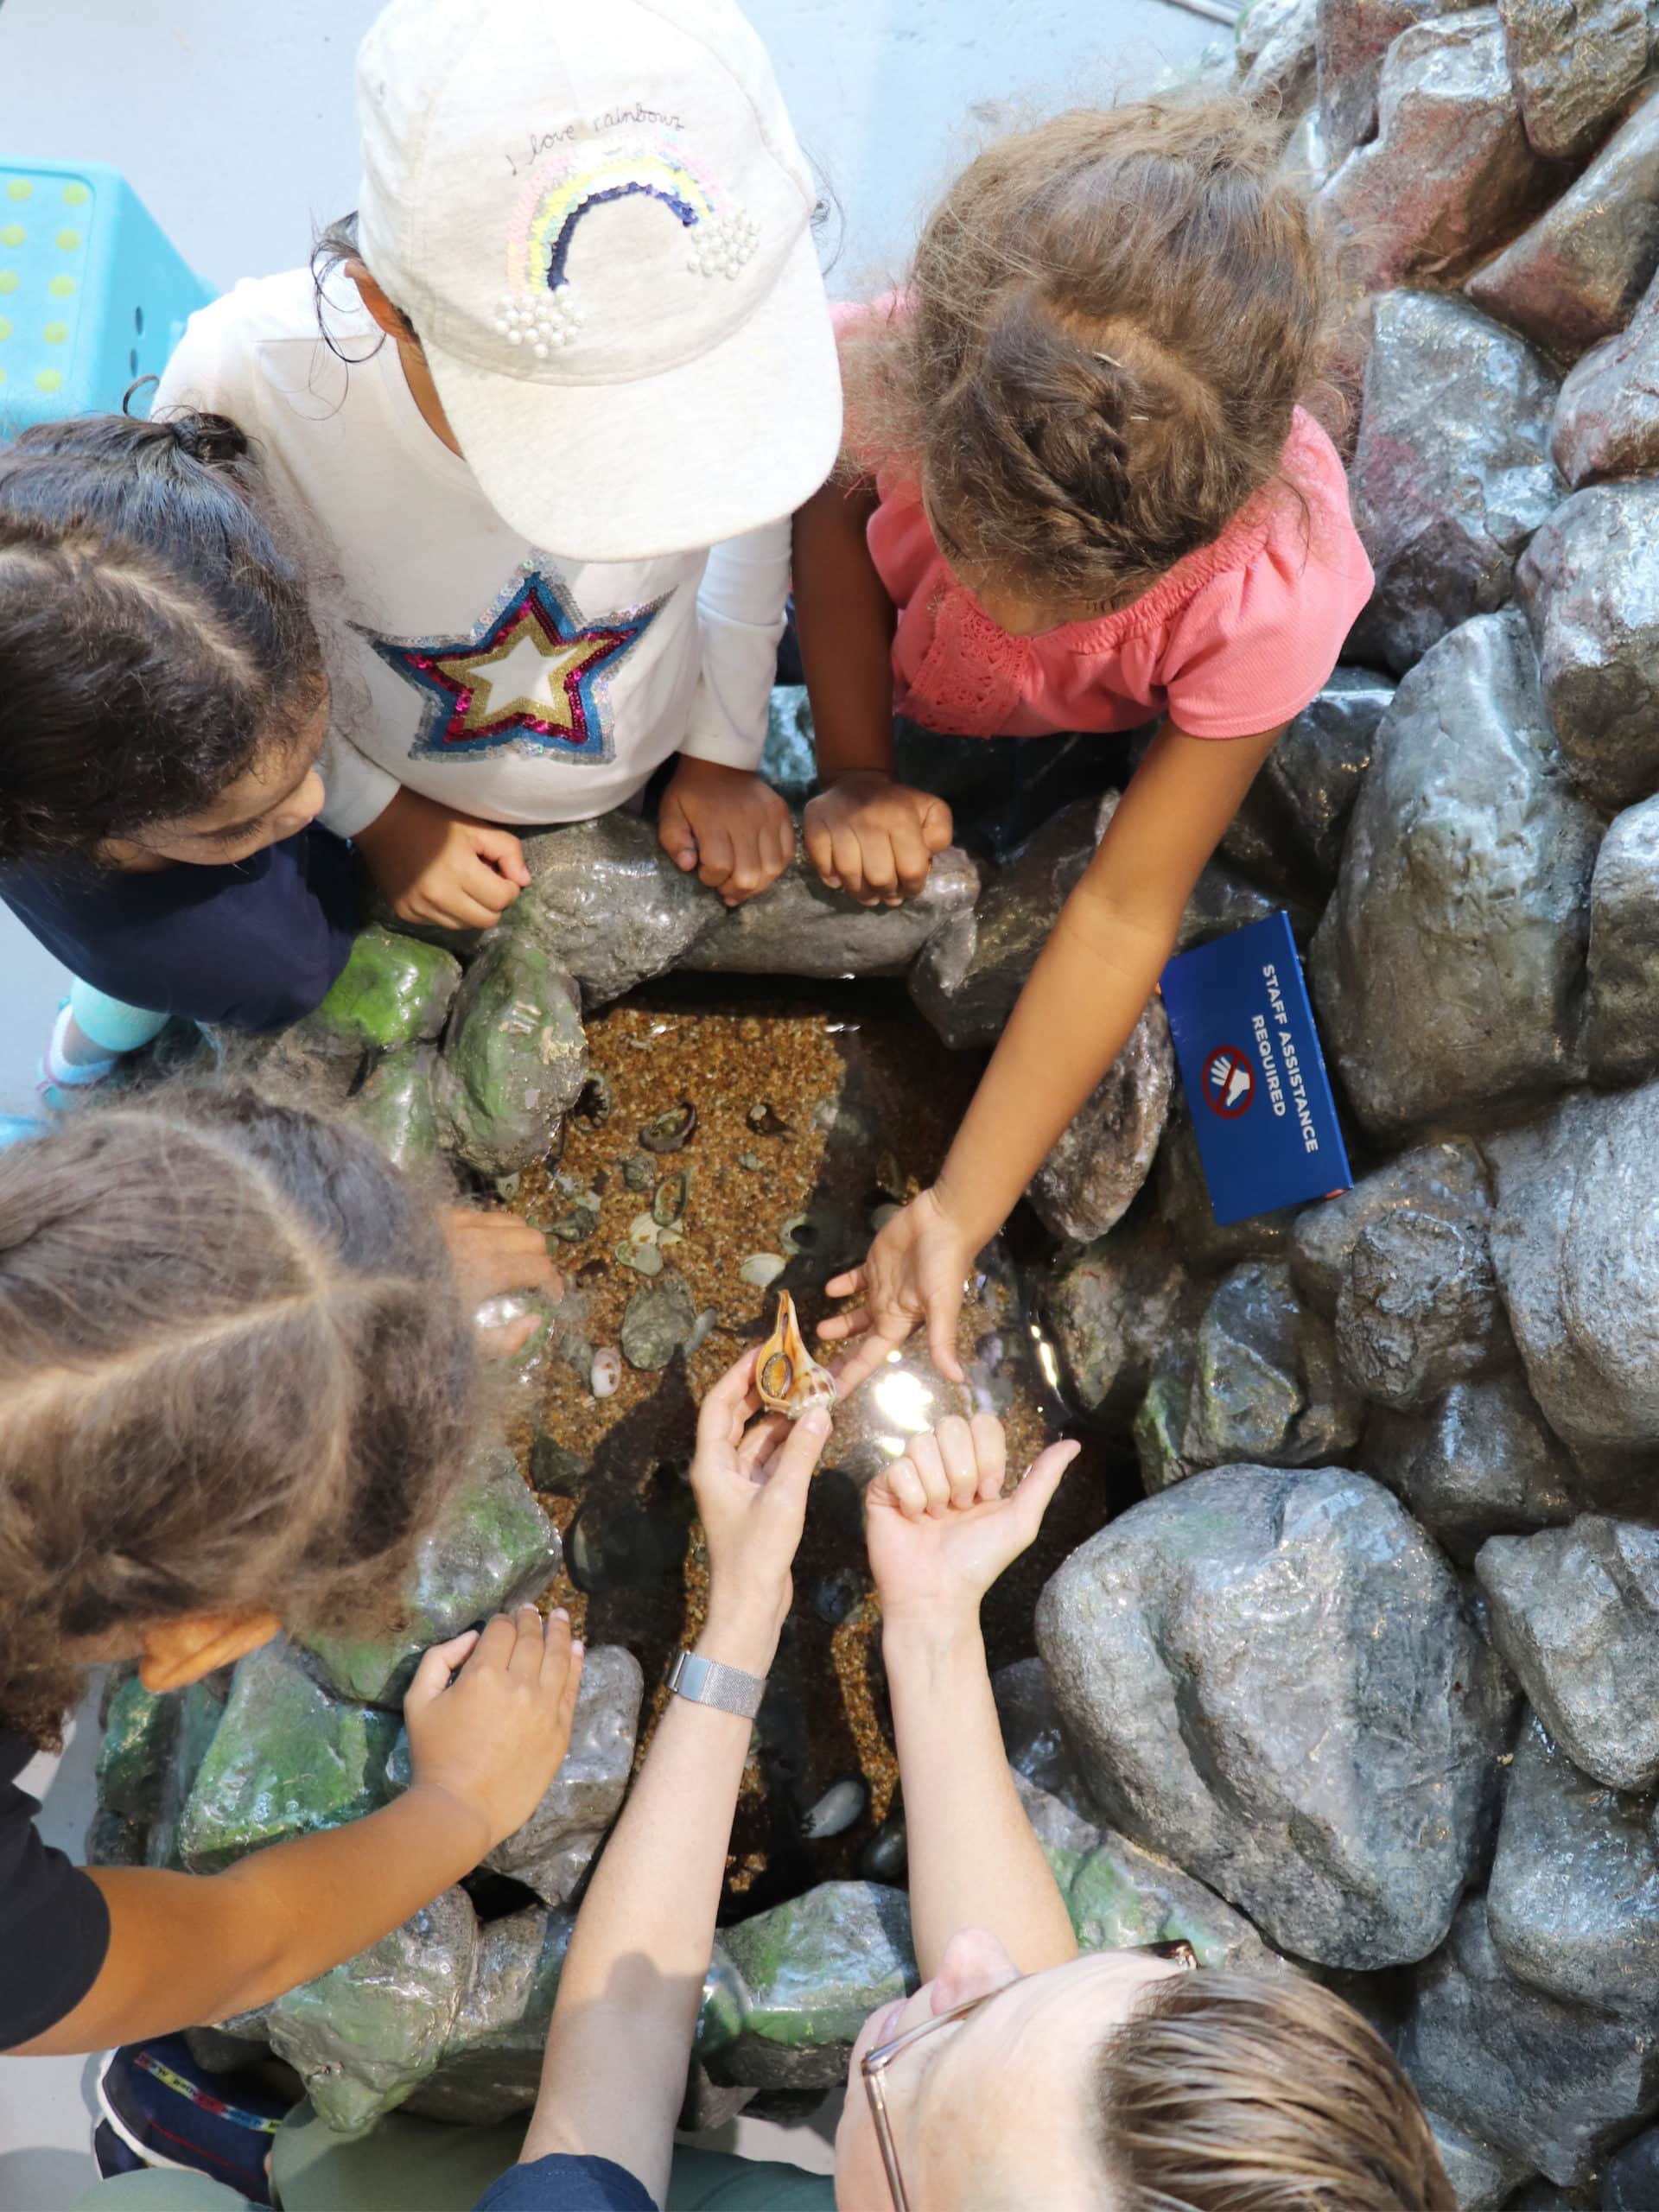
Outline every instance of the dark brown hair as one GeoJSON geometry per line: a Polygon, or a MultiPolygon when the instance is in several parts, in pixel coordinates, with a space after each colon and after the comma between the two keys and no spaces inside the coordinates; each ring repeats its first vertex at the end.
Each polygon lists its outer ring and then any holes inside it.
{"type": "Polygon", "coordinates": [[[376,1626],[392,1617],[412,1554],[466,1464],[476,1353],[434,1213],[362,1135],[229,1084],[163,1092],[149,1105],[84,1109],[64,1130],[0,1152],[0,1718],[38,1742],[51,1742],[82,1685],[68,1645],[199,1611],[270,1609],[292,1626],[376,1626]]]}
{"type": "Polygon", "coordinates": [[[1240,98],[1176,98],[1065,113],[994,143],[961,175],[925,227],[909,279],[906,307],[842,349],[860,464],[896,456],[915,464],[944,551],[1036,598],[1121,605],[1220,533],[1277,475],[1298,402],[1335,409],[1322,385],[1340,308],[1333,266],[1304,191],[1279,169],[1279,123],[1240,98]]]}
{"type": "Polygon", "coordinates": [[[1270,1980],[1205,1971],[1157,1981],[1128,2024],[1108,2038],[1098,2062],[1097,2139],[1127,2212],[1456,2212],[1456,2201],[1420,2101],[1396,2062],[1368,2024],[1332,1993],[1302,1979],[1270,1980]]]}

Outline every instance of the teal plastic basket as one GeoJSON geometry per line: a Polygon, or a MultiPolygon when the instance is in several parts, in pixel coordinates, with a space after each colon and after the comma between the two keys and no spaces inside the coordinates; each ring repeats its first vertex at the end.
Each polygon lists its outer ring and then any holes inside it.
{"type": "Polygon", "coordinates": [[[10,436],[31,424],[87,412],[116,410],[136,378],[161,372],[190,315],[215,296],[189,269],[122,175],[101,163],[9,160],[0,156],[0,436],[10,436]]]}

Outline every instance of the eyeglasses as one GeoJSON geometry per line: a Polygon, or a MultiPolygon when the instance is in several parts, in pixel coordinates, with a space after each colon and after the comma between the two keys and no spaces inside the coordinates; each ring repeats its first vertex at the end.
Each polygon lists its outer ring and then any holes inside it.
{"type": "MultiPolygon", "coordinates": [[[[904,2053],[931,2036],[972,2016],[1013,1984],[1004,1984],[915,2024],[891,2040],[872,2048],[861,2062],[861,2070],[872,2114],[894,2212],[912,2212],[899,2167],[886,2094],[885,2077],[893,2063],[904,2053]]],[[[1176,1965],[1185,1971],[1196,1970],[1200,1963],[1193,1946],[1183,1938],[1135,1947],[1143,1954],[1176,1965]]]]}

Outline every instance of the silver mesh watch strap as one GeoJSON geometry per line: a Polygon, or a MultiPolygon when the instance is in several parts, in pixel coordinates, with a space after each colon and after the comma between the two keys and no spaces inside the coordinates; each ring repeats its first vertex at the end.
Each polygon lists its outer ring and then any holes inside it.
{"type": "Polygon", "coordinates": [[[705,1704],[752,1720],[759,1712],[766,1688],[765,1679],[682,1649],[673,1660],[666,1681],[670,1690],[694,1702],[705,1704]]]}

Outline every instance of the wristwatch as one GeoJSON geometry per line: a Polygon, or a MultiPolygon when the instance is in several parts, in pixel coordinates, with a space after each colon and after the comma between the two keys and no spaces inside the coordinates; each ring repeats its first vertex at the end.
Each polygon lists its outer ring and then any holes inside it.
{"type": "Polygon", "coordinates": [[[666,1680],[668,1689],[690,1700],[753,1719],[759,1712],[766,1689],[765,1679],[682,1649],[672,1661],[666,1680]]]}

